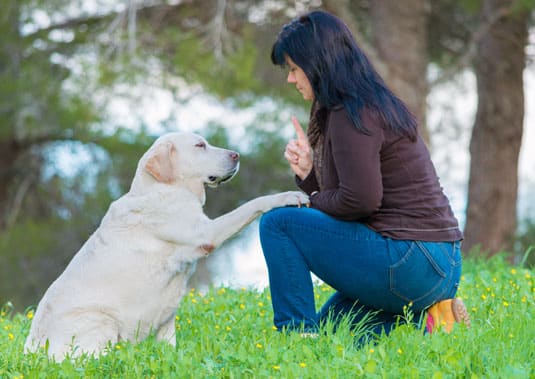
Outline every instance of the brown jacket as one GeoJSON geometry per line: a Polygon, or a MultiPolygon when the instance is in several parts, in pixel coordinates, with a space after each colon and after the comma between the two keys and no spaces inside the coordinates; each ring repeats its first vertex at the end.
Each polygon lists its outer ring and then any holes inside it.
{"type": "MultiPolygon", "coordinates": [[[[340,107],[328,112],[324,127],[322,180],[325,188],[311,196],[311,206],[339,219],[363,222],[382,235],[396,239],[404,239],[428,241],[454,241],[462,239],[462,234],[441,186],[427,148],[420,136],[413,142],[382,127],[377,118],[369,111],[361,113],[363,124],[369,131],[370,136],[358,131],[349,118],[345,109],[340,107]]],[[[309,194],[320,190],[314,170],[302,181],[296,178],[298,186],[304,191],[309,194]]]]}

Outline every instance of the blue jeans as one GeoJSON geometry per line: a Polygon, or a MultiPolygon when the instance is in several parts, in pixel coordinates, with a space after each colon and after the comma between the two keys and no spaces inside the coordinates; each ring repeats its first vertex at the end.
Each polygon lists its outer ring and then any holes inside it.
{"type": "Polygon", "coordinates": [[[409,306],[418,323],[426,308],[438,301],[454,297],[458,288],[461,272],[460,242],[429,242],[406,240],[395,240],[381,235],[360,222],[338,220],[318,210],[310,208],[284,207],[275,209],[262,216],[260,223],[260,239],[268,270],[274,317],[274,323],[278,330],[307,330],[314,331],[329,317],[339,321],[340,316],[350,316],[355,324],[365,316],[373,314],[374,332],[379,334],[383,331],[388,334],[404,314],[404,307],[409,306]],[[311,272],[336,291],[317,314],[311,272]]]}

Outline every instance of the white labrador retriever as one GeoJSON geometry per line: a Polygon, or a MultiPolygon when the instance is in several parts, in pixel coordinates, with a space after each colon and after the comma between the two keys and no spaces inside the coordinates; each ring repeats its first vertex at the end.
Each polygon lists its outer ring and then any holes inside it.
{"type": "Polygon", "coordinates": [[[276,207],[306,204],[309,198],[301,192],[287,192],[260,197],[250,201],[229,213],[212,220],[203,213],[205,198],[205,185],[214,186],[231,179],[239,169],[239,153],[209,145],[202,137],[189,133],[169,133],[157,139],[140,160],[129,192],[111,204],[99,227],[83,246],[56,281],[51,285],[38,305],[25,346],[25,351],[33,351],[48,344],[48,355],[55,359],[63,359],[67,353],[76,356],[83,352],[99,353],[110,343],[115,343],[121,340],[140,341],[154,331],[157,338],[175,344],[175,315],[181,299],[187,291],[187,282],[194,270],[196,261],[205,256],[264,212],[276,207]]]}

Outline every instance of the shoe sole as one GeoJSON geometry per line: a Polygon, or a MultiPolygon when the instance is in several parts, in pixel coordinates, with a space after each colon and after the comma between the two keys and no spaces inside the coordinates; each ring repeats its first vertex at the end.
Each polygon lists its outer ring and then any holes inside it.
{"type": "Polygon", "coordinates": [[[453,315],[457,323],[462,323],[467,326],[466,327],[470,328],[471,326],[471,321],[468,312],[464,303],[461,298],[454,298],[451,305],[453,315]]]}

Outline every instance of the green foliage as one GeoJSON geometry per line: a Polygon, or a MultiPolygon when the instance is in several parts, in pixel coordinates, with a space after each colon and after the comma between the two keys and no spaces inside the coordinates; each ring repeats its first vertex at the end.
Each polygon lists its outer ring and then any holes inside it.
{"type": "MultiPolygon", "coordinates": [[[[98,358],[86,357],[55,363],[49,361],[43,352],[22,355],[22,348],[34,313],[30,308],[22,313],[14,313],[11,305],[5,305],[0,314],[0,377],[15,378],[147,378],[151,377],[164,378],[188,377],[197,378],[265,378],[271,377],[300,378],[528,378],[535,375],[533,366],[535,331],[531,323],[535,313],[534,271],[508,265],[500,255],[488,261],[470,260],[466,262],[459,295],[463,297],[471,312],[473,324],[471,330],[458,325],[451,334],[438,332],[428,336],[411,326],[403,325],[394,330],[390,336],[381,336],[375,342],[362,345],[356,344],[359,335],[343,325],[335,334],[329,329],[317,338],[302,338],[296,334],[282,334],[273,330],[269,291],[260,292],[244,289],[215,288],[204,294],[193,289],[183,300],[176,317],[177,348],[150,338],[138,344],[122,342],[108,348],[107,354],[98,358]]],[[[324,302],[333,291],[325,285],[316,285],[315,290],[318,305],[324,302]]]]}
{"type": "Polygon", "coordinates": [[[85,236],[85,225],[81,225],[80,219],[66,221],[58,218],[54,218],[43,221],[35,221],[29,220],[17,224],[7,233],[0,234],[0,248],[2,252],[0,259],[0,301],[4,302],[9,300],[21,305],[29,299],[38,299],[43,295],[44,291],[50,284],[62,271],[72,256],[72,252],[79,248],[79,240],[85,236]]]}
{"type": "MultiPolygon", "coordinates": [[[[75,130],[86,127],[88,123],[95,122],[100,118],[91,105],[90,98],[81,92],[66,90],[63,86],[71,71],[64,63],[73,52],[72,45],[70,49],[64,44],[59,44],[47,35],[23,35],[20,30],[31,25],[32,21],[29,16],[34,9],[25,2],[9,0],[7,8],[11,11],[6,13],[7,17],[0,18],[0,50],[0,99],[2,103],[0,110],[0,128],[2,132],[0,140],[11,138],[15,135],[18,140],[44,138],[69,138],[75,130]],[[64,131],[71,130],[70,134],[64,131]]],[[[61,3],[53,2],[49,5],[49,11],[53,13],[61,3]]]]}
{"type": "Polygon", "coordinates": [[[513,9],[518,12],[531,11],[535,10],[535,0],[516,0],[513,5],[513,9]]]}
{"type": "Polygon", "coordinates": [[[242,41],[240,47],[218,59],[202,37],[195,33],[186,33],[170,32],[165,35],[165,45],[172,45],[173,53],[171,57],[163,56],[158,57],[166,63],[172,73],[187,80],[191,84],[201,84],[206,91],[221,98],[230,98],[239,96],[245,93],[251,93],[262,94],[263,84],[258,79],[255,71],[259,53],[253,40],[242,41]]]}

